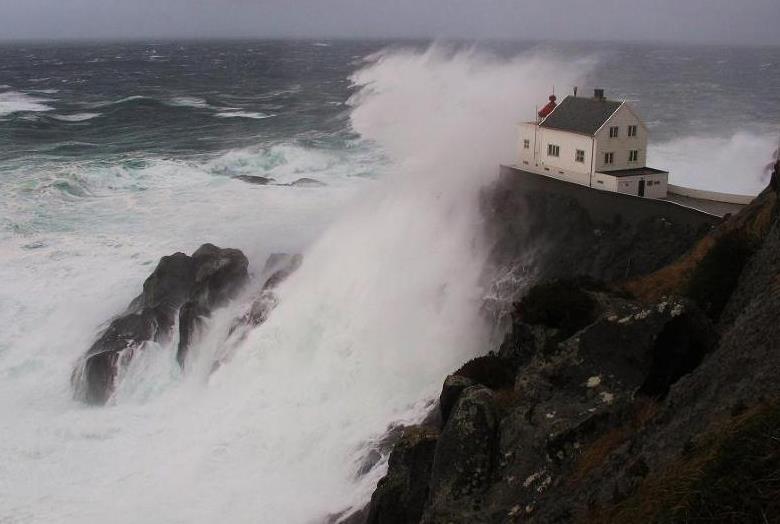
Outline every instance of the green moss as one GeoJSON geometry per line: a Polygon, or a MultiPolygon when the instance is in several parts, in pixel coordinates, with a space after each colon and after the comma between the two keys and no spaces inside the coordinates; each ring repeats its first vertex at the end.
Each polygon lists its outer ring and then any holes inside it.
{"type": "Polygon", "coordinates": [[[717,320],[725,307],[738,282],[741,273],[746,263],[755,251],[755,244],[743,235],[734,233],[719,239],[696,267],[687,286],[686,295],[697,303],[713,320],[717,320]]]}
{"type": "Polygon", "coordinates": [[[573,280],[558,280],[542,283],[531,288],[528,293],[517,306],[517,313],[520,320],[529,324],[539,324],[552,328],[559,329],[567,336],[572,334],[593,322],[596,317],[596,302],[585,290],[598,290],[597,282],[586,279],[575,279],[573,280]]]}

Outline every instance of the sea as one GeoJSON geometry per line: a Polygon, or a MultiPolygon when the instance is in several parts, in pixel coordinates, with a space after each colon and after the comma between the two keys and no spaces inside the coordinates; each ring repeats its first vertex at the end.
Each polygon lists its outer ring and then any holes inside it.
{"type": "Polygon", "coordinates": [[[489,351],[490,329],[480,312],[487,252],[477,203],[480,190],[496,178],[499,164],[514,161],[517,122],[530,120],[547,97],[604,88],[608,97],[632,102],[650,130],[649,165],[668,170],[673,184],[740,194],[758,194],[766,185],[780,135],[780,47],[737,47],[631,43],[356,41],[3,42],[0,51],[0,523],[331,523],[363,507],[387,466],[387,449],[380,444],[389,429],[425,418],[445,376],[470,358],[489,351]],[[107,406],[91,406],[74,399],[70,378],[79,358],[106,326],[134,298],[162,255],[193,251],[204,242],[241,249],[249,258],[253,280],[245,294],[212,316],[188,366],[179,368],[172,345],[150,346],[129,365],[107,406]],[[266,257],[279,252],[304,254],[303,266],[279,288],[279,304],[266,323],[252,331],[229,362],[212,374],[210,363],[220,353],[231,322],[259,286],[266,257]],[[269,185],[249,184],[238,176],[271,177],[269,185]],[[321,184],[292,185],[303,177],[321,184]]]}

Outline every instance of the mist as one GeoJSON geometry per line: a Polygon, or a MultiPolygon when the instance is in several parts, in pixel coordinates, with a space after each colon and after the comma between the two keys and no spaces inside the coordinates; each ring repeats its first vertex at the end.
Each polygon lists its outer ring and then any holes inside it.
{"type": "Polygon", "coordinates": [[[301,0],[294,2],[283,0],[181,0],[124,2],[117,0],[0,0],[0,40],[73,39],[292,38],[430,38],[661,41],[742,44],[780,44],[780,35],[775,26],[780,17],[780,3],[773,0],[751,0],[737,3],[726,0],[651,0],[639,3],[616,0],[533,0],[522,2],[507,0],[427,0],[423,2],[408,0],[301,0]]]}

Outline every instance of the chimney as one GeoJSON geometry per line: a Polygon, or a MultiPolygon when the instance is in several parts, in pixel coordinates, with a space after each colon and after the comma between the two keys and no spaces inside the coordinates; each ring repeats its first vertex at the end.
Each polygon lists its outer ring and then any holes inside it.
{"type": "Polygon", "coordinates": [[[594,89],[594,98],[598,100],[606,100],[604,93],[604,89],[600,89],[596,88],[598,89],[594,89]]]}
{"type": "Polygon", "coordinates": [[[578,90],[578,86],[574,86],[573,91],[573,96],[576,97],[577,95],[578,90]]]}

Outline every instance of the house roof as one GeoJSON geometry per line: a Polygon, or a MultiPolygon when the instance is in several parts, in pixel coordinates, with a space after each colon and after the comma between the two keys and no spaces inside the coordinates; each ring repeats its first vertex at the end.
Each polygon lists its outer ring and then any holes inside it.
{"type": "Polygon", "coordinates": [[[606,171],[598,171],[599,174],[607,175],[617,177],[621,177],[642,176],[658,174],[668,174],[668,171],[665,171],[648,167],[638,167],[634,168],[606,171]]]}
{"type": "Polygon", "coordinates": [[[582,97],[567,96],[539,125],[542,127],[568,131],[590,135],[594,135],[598,129],[602,127],[617,110],[621,106],[621,102],[582,97]]]}

